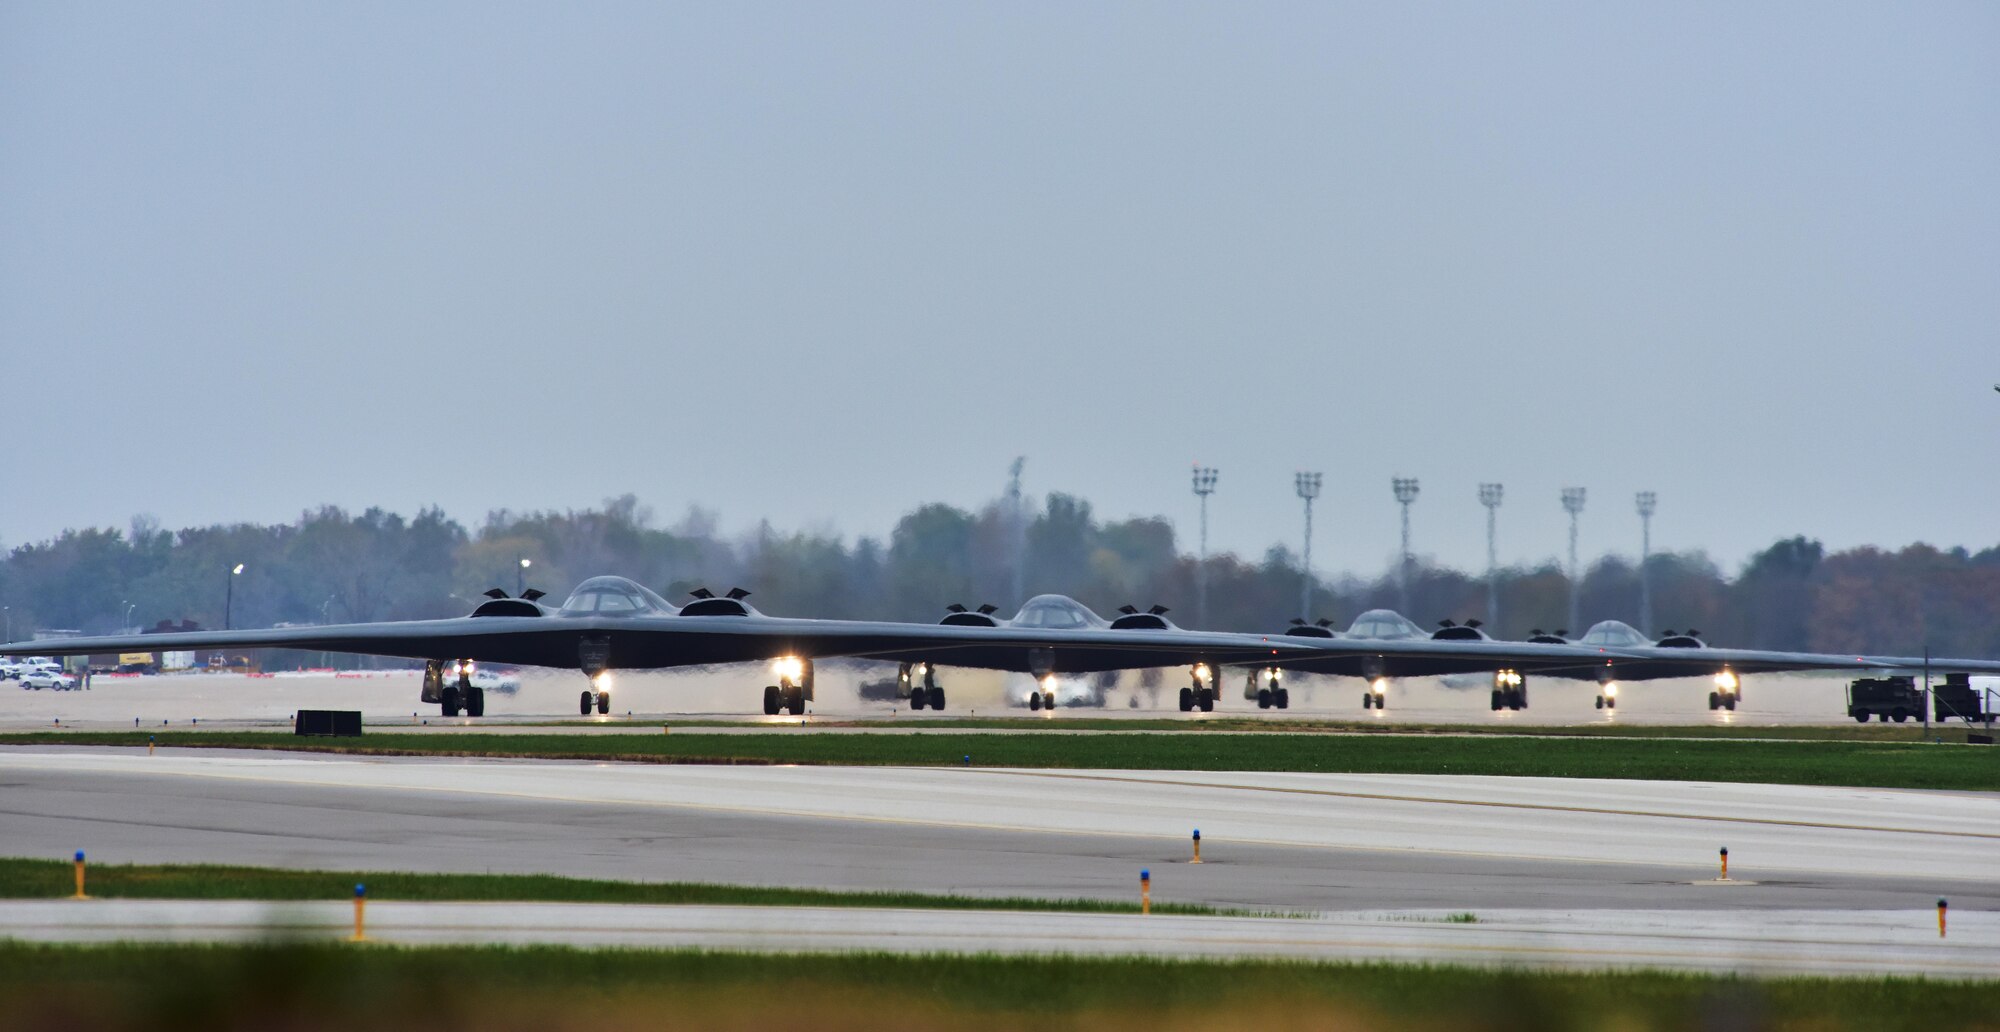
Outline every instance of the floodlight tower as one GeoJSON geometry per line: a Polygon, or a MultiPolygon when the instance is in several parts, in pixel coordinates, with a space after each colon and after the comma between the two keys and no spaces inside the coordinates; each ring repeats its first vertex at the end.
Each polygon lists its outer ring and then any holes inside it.
{"type": "Polygon", "coordinates": [[[1502,503],[1503,485],[1499,483],[1481,483],[1478,489],[1478,496],[1481,503],[1487,510],[1488,580],[1488,609],[1487,622],[1491,633],[1498,634],[1498,612],[1499,604],[1497,554],[1497,509],[1502,503]]]}
{"type": "Polygon", "coordinates": [[[1578,518],[1585,505],[1586,489],[1582,487],[1566,487],[1561,490],[1561,501],[1570,518],[1569,533],[1569,605],[1568,622],[1573,633],[1580,633],[1580,572],[1578,568],[1578,518]]]}
{"type": "Polygon", "coordinates": [[[1641,491],[1636,496],[1636,509],[1642,521],[1642,546],[1640,562],[1640,622],[1642,632],[1650,636],[1655,633],[1651,598],[1649,561],[1650,553],[1650,521],[1656,509],[1657,497],[1654,491],[1641,491]]]}
{"type": "Polygon", "coordinates": [[[1407,615],[1410,605],[1410,576],[1413,563],[1410,546],[1410,507],[1419,494],[1419,484],[1417,478],[1392,478],[1392,487],[1394,495],[1401,508],[1401,556],[1399,566],[1399,580],[1400,610],[1407,615]]]}
{"type": "Polygon", "coordinates": [[[1302,558],[1302,581],[1300,614],[1302,619],[1311,620],[1310,599],[1313,582],[1311,558],[1312,524],[1312,507],[1314,499],[1320,494],[1323,477],[1320,472],[1298,472],[1295,477],[1295,484],[1298,496],[1303,500],[1305,520],[1304,547],[1302,558]]]}
{"type": "Polygon", "coordinates": [[[1216,489],[1218,470],[1196,464],[1193,469],[1192,487],[1199,500],[1200,517],[1199,524],[1199,550],[1196,574],[1197,588],[1197,602],[1196,613],[1197,625],[1204,628],[1209,627],[1207,602],[1208,584],[1208,508],[1208,498],[1216,489]]]}
{"type": "Polygon", "coordinates": [[[245,568],[245,564],[238,563],[233,566],[226,580],[225,621],[225,630],[233,629],[233,590],[235,578],[241,574],[245,568]]]}

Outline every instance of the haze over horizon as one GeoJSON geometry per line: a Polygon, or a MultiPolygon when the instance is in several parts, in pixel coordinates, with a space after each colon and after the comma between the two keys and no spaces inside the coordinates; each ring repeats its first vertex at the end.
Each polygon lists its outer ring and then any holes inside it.
{"type": "Polygon", "coordinates": [[[1483,481],[1502,481],[1501,561],[1535,563],[1565,549],[1561,486],[1587,486],[1582,553],[1637,553],[1636,490],[1659,492],[1654,548],[1707,551],[1728,571],[1776,539],[1802,533],[1833,547],[1996,544],[2000,295],[2000,10],[1988,5],[1689,4],[1656,11],[1586,5],[1030,5],[429,6],[83,5],[23,2],[0,7],[0,334],[10,395],[0,547],[151,513],[167,526],[287,520],[318,504],[412,512],[430,503],[471,524],[490,509],[581,509],[630,490],[669,523],[691,504],[713,509],[728,533],[773,524],[881,537],[916,503],[976,506],[1000,493],[1013,456],[1027,455],[1027,493],[1072,492],[1106,518],[1166,514],[1195,548],[1191,463],[1219,467],[1210,549],[1254,557],[1301,534],[1293,471],[1324,470],[1313,559],[1320,575],[1381,570],[1398,547],[1391,476],[1420,477],[1414,546],[1446,566],[1484,567],[1483,481]]]}

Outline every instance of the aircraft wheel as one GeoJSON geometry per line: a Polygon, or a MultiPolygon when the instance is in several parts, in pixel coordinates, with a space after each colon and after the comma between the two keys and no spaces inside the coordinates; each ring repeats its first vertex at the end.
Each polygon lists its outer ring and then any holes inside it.
{"type": "Polygon", "coordinates": [[[793,687],[787,693],[787,707],[790,715],[798,716],[804,714],[805,704],[804,691],[802,687],[793,687]]]}
{"type": "Polygon", "coordinates": [[[1616,699],[1608,696],[1605,702],[1605,708],[1610,709],[1615,709],[1616,705],[1616,699]]]}
{"type": "Polygon", "coordinates": [[[610,704],[610,697],[608,693],[599,693],[596,700],[596,707],[598,715],[608,715],[610,704]]]}
{"type": "Polygon", "coordinates": [[[1213,712],[1217,701],[1217,695],[1216,690],[1212,689],[1205,689],[1201,694],[1201,707],[1204,712],[1213,712]]]}
{"type": "Polygon", "coordinates": [[[1031,711],[1040,711],[1041,707],[1042,695],[1038,692],[1031,692],[1028,702],[1029,707],[1031,711]]]}
{"type": "Polygon", "coordinates": [[[943,711],[946,705],[944,689],[940,686],[933,686],[928,691],[928,704],[931,709],[937,711],[943,711]]]}
{"type": "Polygon", "coordinates": [[[921,687],[914,687],[908,699],[909,707],[912,711],[922,710],[926,704],[926,691],[921,687]]]}
{"type": "Polygon", "coordinates": [[[580,710],[581,714],[587,716],[591,714],[593,706],[593,692],[586,690],[580,693],[580,710]]]}
{"type": "Polygon", "coordinates": [[[1043,708],[1051,711],[1056,708],[1056,697],[1053,692],[1045,692],[1043,695],[1043,708]]]}
{"type": "Polygon", "coordinates": [[[764,690],[763,707],[766,715],[777,715],[779,708],[780,693],[778,686],[770,685],[764,690]]]}
{"type": "Polygon", "coordinates": [[[1605,708],[1606,700],[1601,694],[1595,698],[1595,708],[1601,710],[1605,708]]]}
{"type": "Polygon", "coordinates": [[[1734,695],[1730,695],[1725,699],[1724,704],[1725,708],[1732,712],[1736,710],[1737,706],[1737,701],[1734,695]]]}
{"type": "Polygon", "coordinates": [[[1853,713],[1854,719],[1859,723],[1867,723],[1869,718],[1869,712],[1864,710],[1858,710],[1853,713]]]}
{"type": "Polygon", "coordinates": [[[1718,692],[1712,691],[1709,695],[1709,701],[1708,708],[1712,711],[1720,708],[1720,696],[1718,692]]]}
{"type": "Polygon", "coordinates": [[[1503,706],[1501,692],[1496,689],[1491,692],[1491,710],[1496,711],[1501,710],[1503,706]]]}
{"type": "Polygon", "coordinates": [[[1278,709],[1289,709],[1289,689],[1281,688],[1275,692],[1275,702],[1278,709]]]}
{"type": "Polygon", "coordinates": [[[1179,692],[1179,709],[1183,712],[1187,712],[1192,711],[1194,707],[1193,697],[1193,690],[1189,687],[1184,686],[1179,692]]]}
{"type": "Polygon", "coordinates": [[[484,709],[483,689],[475,686],[468,689],[465,693],[465,711],[468,716],[477,718],[483,717],[484,709]]]}
{"type": "Polygon", "coordinates": [[[1273,704],[1273,693],[1267,688],[1259,691],[1257,697],[1257,704],[1260,709],[1270,709],[1273,704]]]}

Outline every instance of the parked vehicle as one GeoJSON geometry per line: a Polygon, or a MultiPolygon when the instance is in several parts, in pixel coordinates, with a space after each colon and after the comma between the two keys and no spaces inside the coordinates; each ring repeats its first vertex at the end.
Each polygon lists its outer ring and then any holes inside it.
{"type": "Polygon", "coordinates": [[[53,690],[73,690],[79,685],[76,678],[59,670],[36,669],[23,674],[20,678],[21,688],[28,690],[40,690],[45,688],[53,690]]]}
{"type": "Polygon", "coordinates": [[[483,691],[510,695],[518,692],[520,685],[518,677],[512,674],[504,674],[484,668],[476,668],[471,676],[471,684],[483,691]]]}
{"type": "Polygon", "coordinates": [[[1882,721],[1905,722],[1913,716],[1922,717],[1924,696],[1912,677],[1904,676],[1858,679],[1851,682],[1848,689],[1848,715],[1858,722],[1866,723],[1871,715],[1882,721]]]}

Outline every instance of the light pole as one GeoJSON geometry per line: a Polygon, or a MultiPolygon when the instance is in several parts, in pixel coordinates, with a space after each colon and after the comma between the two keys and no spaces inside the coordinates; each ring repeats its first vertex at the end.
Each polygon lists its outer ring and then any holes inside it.
{"type": "Polygon", "coordinates": [[[1399,609],[1407,615],[1410,605],[1410,579],[1412,560],[1410,545],[1410,507],[1420,492],[1417,478],[1392,478],[1392,487],[1395,497],[1401,508],[1401,549],[1399,567],[1399,609]]]}
{"type": "Polygon", "coordinates": [[[239,563],[234,566],[226,580],[225,626],[225,630],[233,629],[233,589],[234,579],[244,571],[244,564],[239,563]]]}
{"type": "Polygon", "coordinates": [[[11,628],[11,606],[0,606],[0,615],[4,615],[5,623],[5,637],[10,643],[13,639],[11,628]]]}
{"type": "Polygon", "coordinates": [[[525,591],[525,571],[532,566],[532,560],[525,557],[517,557],[517,586],[516,597],[521,596],[525,591]]]}
{"type": "Polygon", "coordinates": [[[1570,584],[1568,622],[1572,633],[1580,633],[1580,577],[1578,567],[1578,518],[1585,505],[1586,489],[1582,487],[1566,487],[1561,490],[1561,501],[1570,518],[1569,533],[1569,560],[1568,571],[1570,584]]]}
{"type": "Polygon", "coordinates": [[[1209,626],[1207,603],[1208,584],[1207,549],[1208,527],[1208,497],[1215,491],[1218,473],[1216,469],[1197,465],[1193,468],[1192,489],[1199,499],[1199,549],[1196,575],[1197,597],[1196,617],[1198,626],[1205,628],[1209,626]]]}
{"type": "Polygon", "coordinates": [[[1636,496],[1636,507],[1642,521],[1642,545],[1640,565],[1640,622],[1642,632],[1650,636],[1655,634],[1650,586],[1650,521],[1656,509],[1657,497],[1654,491],[1641,491],[1636,496]]]}
{"type": "Polygon", "coordinates": [[[1481,483],[1478,488],[1478,498],[1487,511],[1488,577],[1488,609],[1487,622],[1492,634],[1498,634],[1498,615],[1499,603],[1497,557],[1497,509],[1501,505],[1503,496],[1503,485],[1499,483],[1481,483]]]}
{"type": "Polygon", "coordinates": [[[1302,619],[1311,620],[1310,603],[1313,581],[1311,558],[1312,526],[1312,504],[1321,491],[1323,476],[1318,472],[1298,472],[1295,477],[1296,494],[1304,501],[1304,546],[1302,558],[1302,581],[1300,614],[1302,619]]]}
{"type": "Polygon", "coordinates": [[[124,616],[122,627],[125,629],[132,629],[131,616],[137,605],[126,600],[120,603],[125,607],[124,616]]]}

